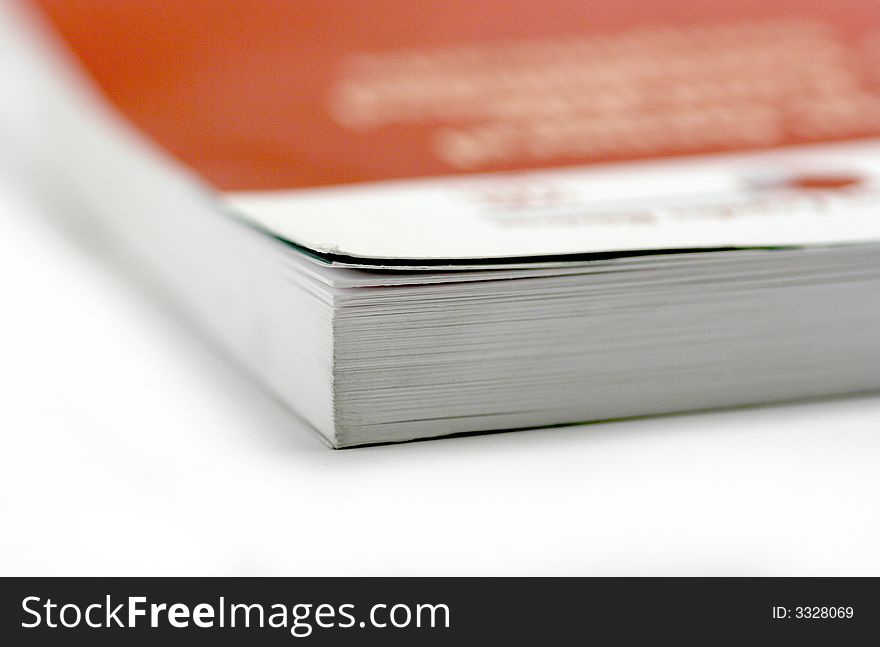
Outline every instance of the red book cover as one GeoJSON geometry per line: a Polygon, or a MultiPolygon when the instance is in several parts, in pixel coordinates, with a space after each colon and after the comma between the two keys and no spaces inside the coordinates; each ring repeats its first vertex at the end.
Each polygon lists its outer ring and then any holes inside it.
{"type": "Polygon", "coordinates": [[[390,179],[552,167],[873,137],[880,134],[880,3],[864,0],[774,0],[633,0],[616,4],[598,0],[441,0],[433,3],[408,0],[265,0],[246,2],[231,0],[35,0],[110,99],[135,125],[218,188],[230,190],[296,188],[390,179]]]}

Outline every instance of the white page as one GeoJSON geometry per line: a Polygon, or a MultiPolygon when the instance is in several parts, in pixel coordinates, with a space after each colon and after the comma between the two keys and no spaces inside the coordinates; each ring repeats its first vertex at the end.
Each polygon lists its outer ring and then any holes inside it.
{"type": "Polygon", "coordinates": [[[243,218],[278,237],[343,262],[376,259],[431,260],[498,259],[645,250],[822,245],[880,240],[880,142],[872,140],[857,143],[817,145],[754,153],[720,155],[576,168],[369,183],[326,188],[227,194],[229,206],[243,218]],[[851,185],[823,190],[797,188],[797,182],[817,178],[851,185]]]}

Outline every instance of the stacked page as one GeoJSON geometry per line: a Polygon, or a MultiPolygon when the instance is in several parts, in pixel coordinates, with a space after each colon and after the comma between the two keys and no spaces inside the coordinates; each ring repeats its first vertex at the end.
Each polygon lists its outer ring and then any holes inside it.
{"type": "Polygon", "coordinates": [[[802,250],[705,253],[634,257],[574,264],[560,268],[429,273],[410,275],[325,271],[306,280],[332,301],[336,440],[340,444],[402,440],[461,432],[513,429],[870,390],[880,385],[880,345],[876,339],[880,314],[880,245],[802,250]]]}
{"type": "Polygon", "coordinates": [[[746,3],[638,1],[620,9],[596,2],[566,2],[560,12],[490,0],[429,6],[403,1],[259,4],[245,14],[222,2],[209,13],[192,2],[169,3],[164,11],[134,10],[123,21],[111,5],[44,0],[0,9],[0,72],[16,98],[0,116],[0,133],[19,173],[59,213],[96,231],[208,338],[336,447],[556,425],[875,390],[880,384],[880,92],[880,5],[869,1],[746,3]]]}

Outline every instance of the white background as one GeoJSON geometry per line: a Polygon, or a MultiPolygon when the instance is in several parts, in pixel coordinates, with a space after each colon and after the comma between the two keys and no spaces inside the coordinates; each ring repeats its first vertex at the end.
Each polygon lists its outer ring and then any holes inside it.
{"type": "Polygon", "coordinates": [[[880,575],[880,397],[866,397],[338,451],[329,450],[303,424],[239,374],[123,274],[0,187],[0,574],[162,575],[205,574],[262,575],[362,574],[805,575],[880,575]]]}

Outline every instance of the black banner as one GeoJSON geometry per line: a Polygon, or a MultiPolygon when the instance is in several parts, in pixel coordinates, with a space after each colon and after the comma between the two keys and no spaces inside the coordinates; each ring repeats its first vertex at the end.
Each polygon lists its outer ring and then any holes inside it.
{"type": "Polygon", "coordinates": [[[544,644],[600,641],[619,645],[642,641],[676,644],[714,644],[721,640],[766,641],[776,644],[863,644],[880,638],[880,580],[870,578],[292,578],[8,578],[0,581],[0,645],[86,644],[90,645],[295,644],[447,644],[463,640],[544,644]]]}

